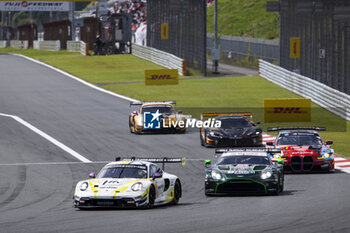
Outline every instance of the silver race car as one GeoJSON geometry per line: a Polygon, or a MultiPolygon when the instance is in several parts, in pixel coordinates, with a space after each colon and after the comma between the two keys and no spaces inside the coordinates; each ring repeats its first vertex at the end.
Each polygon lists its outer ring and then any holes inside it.
{"type": "Polygon", "coordinates": [[[165,163],[182,163],[183,167],[187,159],[183,158],[143,158],[124,160],[118,157],[117,161],[109,163],[103,167],[97,176],[93,173],[89,174],[90,179],[78,182],[75,189],[73,206],[80,209],[87,208],[96,208],[101,207],[105,208],[136,207],[140,207],[151,208],[155,206],[172,203],[177,204],[182,194],[182,189],[180,179],[176,176],[163,171],[165,163]],[[155,164],[156,163],[163,163],[163,170],[155,164]]]}

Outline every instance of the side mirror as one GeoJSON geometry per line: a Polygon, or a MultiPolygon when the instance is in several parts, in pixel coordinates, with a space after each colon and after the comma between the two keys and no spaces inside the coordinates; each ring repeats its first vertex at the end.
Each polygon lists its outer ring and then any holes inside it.
{"type": "Polygon", "coordinates": [[[89,176],[91,178],[96,178],[96,176],[94,172],[92,173],[90,173],[89,176]]]}
{"type": "Polygon", "coordinates": [[[266,142],[266,145],[271,146],[273,146],[273,142],[266,142]]]}
{"type": "Polygon", "coordinates": [[[136,115],[138,115],[138,112],[136,111],[131,112],[136,115]]]}
{"type": "Polygon", "coordinates": [[[158,178],[162,178],[162,173],[161,172],[158,172],[154,173],[153,177],[154,179],[158,178]]]}
{"type": "Polygon", "coordinates": [[[205,160],[205,167],[207,168],[211,166],[212,161],[210,160],[205,160]]]}
{"type": "Polygon", "coordinates": [[[333,141],[331,140],[326,140],[326,143],[324,144],[328,145],[332,145],[333,143],[333,141]]]}
{"type": "Polygon", "coordinates": [[[182,110],[178,110],[177,112],[178,114],[182,114],[184,112],[182,110]]]}

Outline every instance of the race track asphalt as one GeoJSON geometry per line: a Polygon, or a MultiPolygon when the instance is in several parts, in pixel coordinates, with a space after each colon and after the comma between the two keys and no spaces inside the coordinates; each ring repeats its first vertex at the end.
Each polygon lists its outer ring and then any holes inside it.
{"type": "Polygon", "coordinates": [[[92,161],[111,161],[117,156],[175,156],[179,157],[186,156],[189,160],[184,168],[177,164],[166,165],[166,171],[178,175],[183,183],[183,196],[178,206],[167,206],[146,210],[100,210],[82,211],[72,208],[73,189],[77,181],[87,178],[89,172],[96,172],[104,165],[98,163],[62,164],[58,162],[75,162],[77,159],[13,119],[0,115],[0,233],[35,232],[168,232],[350,232],[350,177],[347,173],[290,175],[285,175],[285,192],[278,196],[240,196],[206,197],[204,193],[204,167],[202,159],[214,159],[213,150],[200,147],[198,131],[181,134],[134,135],[129,133],[128,125],[129,105],[128,101],[95,90],[48,68],[19,57],[11,55],[0,55],[0,113],[16,115],[80,154],[92,161]],[[5,165],[10,163],[50,163],[39,165],[5,165]]]}

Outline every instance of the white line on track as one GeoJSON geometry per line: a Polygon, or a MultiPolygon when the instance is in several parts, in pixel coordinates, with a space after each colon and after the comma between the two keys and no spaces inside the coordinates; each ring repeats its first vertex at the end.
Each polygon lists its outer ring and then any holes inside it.
{"type": "MultiPolygon", "coordinates": [[[[6,163],[0,164],[0,166],[26,166],[43,165],[67,165],[82,164],[86,164],[86,162],[35,162],[31,163],[6,163]]],[[[97,164],[101,163],[106,164],[112,161],[91,161],[87,164],[93,164],[93,163],[97,164]]]]}
{"type": "MultiPolygon", "coordinates": [[[[83,164],[87,164],[85,163],[94,164],[106,164],[112,162],[116,162],[114,161],[92,161],[86,162],[83,161],[79,162],[41,162],[23,163],[0,163],[0,166],[26,166],[45,165],[66,165],[83,164]]],[[[204,161],[207,159],[186,159],[186,161],[204,161]]],[[[2,115],[1,113],[0,115],[2,115]]]]}
{"type": "Polygon", "coordinates": [[[37,128],[29,123],[20,118],[20,117],[12,115],[0,113],[0,116],[11,118],[15,120],[31,130],[39,135],[49,141],[63,150],[70,154],[77,159],[84,163],[90,163],[91,161],[78,153],[65,145],[37,128]]]}
{"type": "Polygon", "coordinates": [[[138,100],[122,95],[112,92],[96,86],[81,79],[77,77],[59,69],[52,66],[44,63],[32,58],[19,54],[15,54],[11,53],[11,55],[12,55],[24,58],[33,62],[41,65],[51,69],[66,76],[79,82],[94,89],[107,94],[123,99],[129,101],[133,102],[134,101],[138,101],[138,100]]]}

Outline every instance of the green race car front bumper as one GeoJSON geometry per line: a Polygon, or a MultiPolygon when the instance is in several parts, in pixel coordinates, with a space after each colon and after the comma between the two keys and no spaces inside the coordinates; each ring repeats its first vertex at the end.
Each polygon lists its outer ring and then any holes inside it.
{"type": "Polygon", "coordinates": [[[261,181],[263,180],[257,180],[249,178],[231,178],[233,179],[228,179],[224,181],[220,181],[211,179],[207,179],[205,182],[205,194],[242,194],[248,193],[255,194],[266,194],[271,192],[275,192],[278,187],[278,182],[272,179],[261,181]]]}

